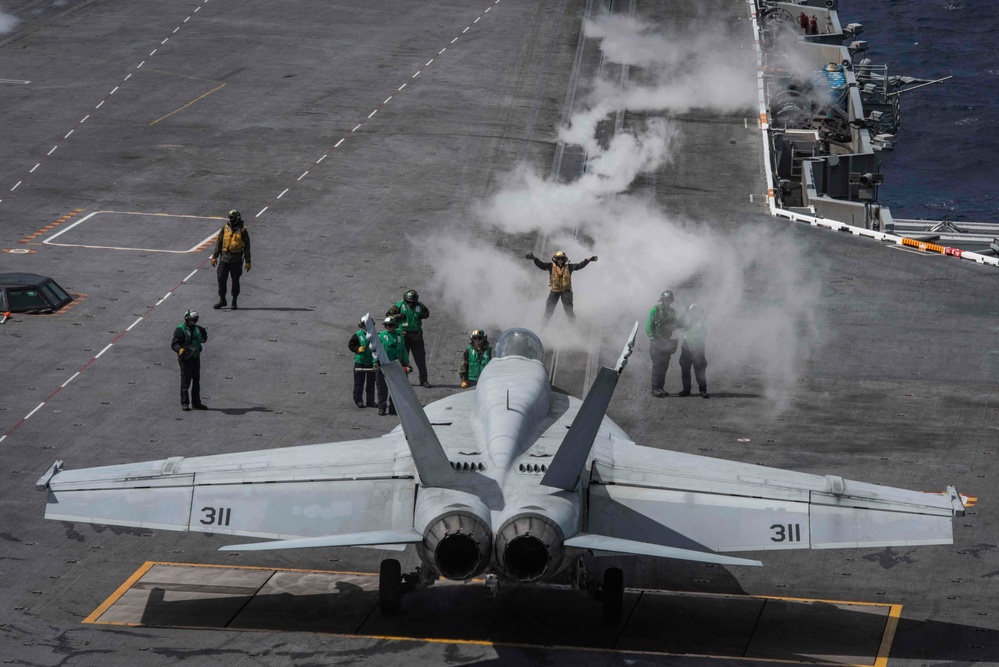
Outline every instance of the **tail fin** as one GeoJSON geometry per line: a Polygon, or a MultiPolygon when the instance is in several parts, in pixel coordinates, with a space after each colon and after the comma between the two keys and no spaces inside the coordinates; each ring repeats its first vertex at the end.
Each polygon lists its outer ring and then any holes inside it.
{"type": "Polygon", "coordinates": [[[573,490],[578,483],[593,444],[620,376],[634,347],[639,324],[636,321],[628,340],[614,369],[601,368],[585,399],[541,482],[543,485],[566,490],[573,490]]]}
{"type": "Polygon", "coordinates": [[[429,421],[399,361],[390,361],[377,334],[374,322],[369,313],[362,319],[370,347],[374,351],[399,416],[403,431],[423,486],[432,487],[444,487],[454,485],[458,479],[438,438],[429,421]]]}

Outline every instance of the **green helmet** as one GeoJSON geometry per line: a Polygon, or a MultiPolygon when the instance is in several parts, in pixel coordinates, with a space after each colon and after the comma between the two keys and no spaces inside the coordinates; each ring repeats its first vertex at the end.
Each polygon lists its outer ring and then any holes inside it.
{"type": "Polygon", "coordinates": [[[408,303],[417,303],[419,299],[419,295],[417,291],[413,289],[411,289],[404,293],[404,300],[408,303]]]}
{"type": "Polygon", "coordinates": [[[233,209],[228,212],[228,218],[231,223],[236,223],[241,221],[241,215],[239,211],[235,209],[233,209]]]}

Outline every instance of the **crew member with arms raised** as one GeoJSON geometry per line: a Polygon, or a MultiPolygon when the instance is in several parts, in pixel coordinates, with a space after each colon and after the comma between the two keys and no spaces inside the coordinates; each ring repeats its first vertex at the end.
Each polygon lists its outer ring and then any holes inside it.
{"type": "Polygon", "coordinates": [[[183,411],[190,411],[193,402],[193,408],[199,410],[208,409],[201,400],[200,391],[200,358],[203,344],[207,341],[208,336],[205,328],[197,324],[199,319],[198,311],[188,310],[184,316],[184,321],[175,328],[171,347],[177,355],[181,374],[181,403],[183,411]],[[190,387],[190,399],[188,392],[190,387]]]}
{"type": "Polygon", "coordinates": [[[430,313],[426,305],[419,301],[419,295],[416,290],[411,289],[405,292],[402,300],[397,302],[387,311],[386,315],[394,317],[399,326],[399,330],[403,337],[407,353],[411,354],[419,374],[419,383],[421,387],[431,388],[428,378],[422,322],[430,317],[430,313]]]}
{"type": "Polygon", "coordinates": [[[250,236],[238,211],[234,209],[229,211],[227,224],[223,226],[218,235],[216,245],[211,257],[211,265],[217,268],[217,273],[219,300],[212,308],[219,309],[227,305],[226,295],[228,278],[232,278],[232,310],[238,310],[238,296],[240,292],[240,278],[244,265],[247,272],[251,271],[251,259],[250,236]]]}
{"type": "Polygon", "coordinates": [[[538,268],[549,272],[550,284],[550,292],[547,299],[544,322],[548,322],[552,316],[559,300],[561,300],[567,317],[571,320],[575,319],[573,307],[572,273],[585,267],[588,263],[597,261],[597,256],[592,256],[577,263],[569,263],[566,253],[562,251],[557,251],[550,262],[543,262],[530,252],[525,256],[532,261],[538,268]]]}

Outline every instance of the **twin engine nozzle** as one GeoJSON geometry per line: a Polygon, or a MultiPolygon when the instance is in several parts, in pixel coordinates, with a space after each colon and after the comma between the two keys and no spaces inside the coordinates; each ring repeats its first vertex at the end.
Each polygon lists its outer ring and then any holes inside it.
{"type": "Polygon", "coordinates": [[[497,567],[512,579],[524,582],[536,581],[559,570],[564,558],[564,534],[556,523],[540,514],[524,513],[508,519],[496,533],[495,544],[489,527],[483,519],[469,511],[456,511],[439,517],[430,523],[424,534],[424,539],[419,548],[424,561],[432,565],[447,579],[466,580],[484,572],[490,563],[494,546],[497,567]]]}

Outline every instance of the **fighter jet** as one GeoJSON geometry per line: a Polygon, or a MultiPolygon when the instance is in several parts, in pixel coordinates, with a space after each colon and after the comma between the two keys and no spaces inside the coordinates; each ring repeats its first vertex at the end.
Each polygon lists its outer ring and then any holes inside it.
{"type": "MultiPolygon", "coordinates": [[[[48,492],[45,518],[167,530],[204,532],[271,540],[227,546],[223,551],[360,546],[400,550],[413,543],[423,565],[405,576],[397,559],[381,561],[379,600],[384,612],[398,611],[403,592],[439,579],[467,580],[484,574],[491,588],[507,582],[540,582],[571,568],[578,575],[582,555],[631,554],[727,565],[761,565],[759,561],[724,554],[741,551],[952,544],[952,517],[963,515],[964,505],[954,486],[938,495],[643,447],[604,415],[635,342],[637,322],[614,368],[602,368],[583,401],[552,390],[544,363],[542,342],[533,332],[519,327],[504,331],[495,342],[495,357],[482,371],[477,387],[422,407],[399,361],[389,362],[370,317],[365,318],[367,337],[379,360],[402,424],[381,438],[70,470],[57,460],[37,482],[37,489],[48,492]]],[[[608,567],[601,583],[583,575],[569,579],[602,601],[603,620],[610,625],[620,622],[624,591],[622,569],[608,567]]]]}

